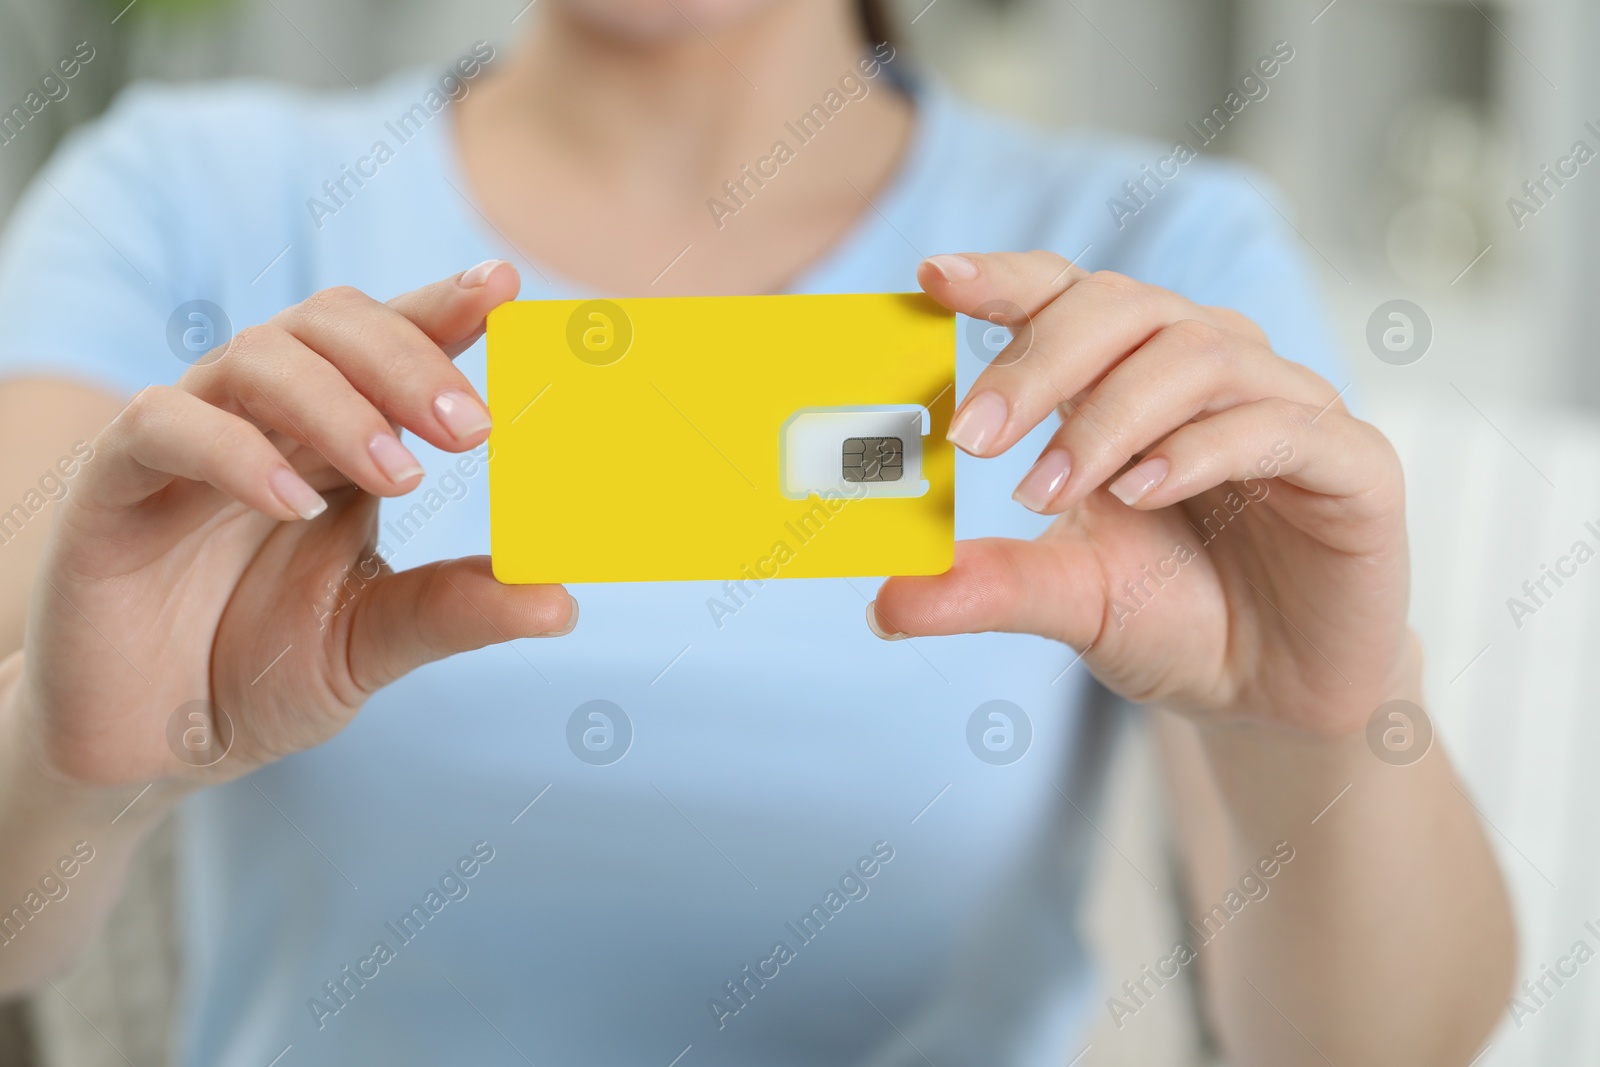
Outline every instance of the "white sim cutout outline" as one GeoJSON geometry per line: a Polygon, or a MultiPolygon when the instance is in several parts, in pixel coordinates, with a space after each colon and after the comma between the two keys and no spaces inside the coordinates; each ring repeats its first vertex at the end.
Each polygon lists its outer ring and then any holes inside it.
{"type": "Polygon", "coordinates": [[[828,493],[851,497],[915,498],[928,494],[931,485],[922,475],[922,439],[931,433],[931,415],[927,407],[917,404],[902,405],[872,405],[802,408],[790,415],[780,429],[780,491],[786,499],[802,500],[828,493]],[[852,437],[902,436],[904,476],[895,482],[847,482],[843,480],[839,449],[845,439],[852,437]],[[798,458],[791,455],[791,440],[796,424],[814,416],[879,416],[918,415],[919,435],[904,440],[904,424],[893,426],[885,419],[864,418],[859,425],[850,426],[847,419],[828,420],[839,423],[843,429],[819,435],[819,441],[826,440],[830,449],[826,469],[822,465],[820,453],[813,457],[816,470],[828,469],[832,472],[829,478],[808,478],[800,475],[803,465],[798,458]]]}

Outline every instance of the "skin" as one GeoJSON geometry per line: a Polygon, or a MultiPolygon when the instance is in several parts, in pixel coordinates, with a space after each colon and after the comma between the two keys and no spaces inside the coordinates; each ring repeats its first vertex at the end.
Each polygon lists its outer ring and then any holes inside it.
{"type": "Polygon", "coordinates": [[[1225,1048],[1237,1063],[1463,1064],[1475,1057],[1510,988],[1515,942],[1504,886],[1479,822],[1437,747],[1408,768],[1375,760],[1363,733],[1370,715],[1392,698],[1422,704],[1420,646],[1406,626],[1409,580],[1402,472],[1391,446],[1375,428],[1350,416],[1327,381],[1274,353],[1261,330],[1243,317],[1110,272],[1088,273],[1051,253],[936,256],[919,269],[920,284],[946,307],[969,314],[996,300],[1021,308],[1033,330],[1024,355],[1019,340],[980,375],[952,420],[951,439],[976,456],[1000,455],[1045,418],[1061,424],[1016,496],[1057,521],[1037,540],[982,539],[958,544],[954,567],[942,576],[889,579],[868,614],[880,637],[1001,631],[1042,634],[1083,651],[1083,663],[1110,689],[1158,708],[1156,723],[1196,921],[1281,841],[1297,852],[1272,883],[1272,899],[1199,953],[1210,1015],[1225,1048]],[[1158,589],[1146,569],[1171,559],[1178,544],[1194,551],[1158,589]]]}
{"type": "MultiPolygon", "coordinates": [[[[887,581],[866,620],[881,637],[1011,630],[1069,643],[1108,687],[1152,705],[1195,913],[1203,912],[1281,840],[1296,848],[1271,894],[1200,954],[1207,1010],[1229,1056],[1239,1064],[1464,1064],[1474,1055],[1510,988],[1514,933],[1499,872],[1442,750],[1401,769],[1374,760],[1361,733],[1374,707],[1398,696],[1421,703],[1420,648],[1405,627],[1408,580],[1401,471],[1386,441],[1346,411],[1327,382],[1274,354],[1259,330],[1237,314],[1040,253],[934,257],[917,279],[942,305],[967,313],[996,298],[1018,305],[1033,324],[1027,354],[987,369],[961,407],[951,436],[974,455],[997,456],[1046,418],[1062,422],[1053,447],[1018,499],[1058,519],[1038,541],[965,541],[949,574],[887,581]],[[1119,614],[1123,586],[1186,540],[1196,555],[1134,614],[1119,614]],[[1195,534],[1228,492],[1255,494],[1209,546],[1195,534]],[[1282,442],[1292,454],[1267,478],[1255,464],[1282,442]],[[984,407],[1005,419],[982,433],[984,407]]],[[[95,455],[53,514],[0,552],[0,633],[18,650],[0,663],[0,902],[17,900],[78,839],[97,850],[73,882],[73,908],[46,908],[0,956],[0,991],[27,988],[65,964],[104,920],[141,838],[184,795],[332,737],[375,690],[428,661],[502,640],[567,632],[578,607],[560,587],[501,587],[480,557],[394,573],[370,571],[377,499],[414,489],[421,478],[394,429],[462,453],[486,439],[487,412],[449,360],[477,338],[488,310],[519,292],[518,271],[494,261],[387,302],[347,289],[328,290],[235,337],[225,356],[129,403],[67,380],[0,383],[0,499],[17,500],[75,439],[93,439],[95,455]],[[207,769],[188,767],[165,744],[171,711],[199,692],[227,708],[236,733],[227,758],[207,769]],[[308,607],[352,569],[371,580],[324,626],[308,607]]],[[[525,49],[483,80],[455,113],[458,146],[478,203],[511,245],[567,277],[615,293],[746,293],[780,288],[857,223],[897,164],[915,117],[908,102],[880,83],[720,232],[711,226],[703,200],[860,55],[843,0],[549,0],[525,49]],[[654,285],[651,281],[686,243],[695,248],[654,285]]]]}

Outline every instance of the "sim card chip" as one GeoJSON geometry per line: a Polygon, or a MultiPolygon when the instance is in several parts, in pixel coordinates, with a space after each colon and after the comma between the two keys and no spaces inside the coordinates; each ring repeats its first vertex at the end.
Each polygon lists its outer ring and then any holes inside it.
{"type": "Polygon", "coordinates": [[[810,496],[860,498],[919,498],[931,489],[922,469],[923,443],[932,426],[928,410],[920,405],[877,406],[798,409],[782,425],[779,453],[780,475],[783,496],[800,501],[810,496]]]}
{"type": "Polygon", "coordinates": [[[898,481],[902,477],[904,448],[902,440],[896,437],[854,437],[844,440],[842,448],[842,477],[847,482],[879,482],[898,481]]]}

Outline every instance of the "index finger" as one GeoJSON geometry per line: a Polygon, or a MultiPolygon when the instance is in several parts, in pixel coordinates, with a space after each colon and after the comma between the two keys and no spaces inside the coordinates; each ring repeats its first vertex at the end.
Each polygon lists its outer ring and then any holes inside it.
{"type": "Polygon", "coordinates": [[[929,295],[953,310],[976,317],[991,318],[999,308],[1003,317],[994,320],[1012,329],[1014,340],[980,375],[952,421],[948,439],[973,455],[990,456],[1002,453],[1058,407],[1101,379],[1114,365],[1164,327],[1185,318],[1209,319],[1208,312],[1178,294],[1110,272],[1092,273],[1052,252],[933,256],[918,274],[929,295]]]}
{"type": "Polygon", "coordinates": [[[520,274],[512,264],[503,260],[490,260],[461,273],[393,298],[386,304],[413,322],[452,359],[475,343],[484,332],[488,311],[515,298],[520,290],[520,274]],[[459,298],[462,290],[474,291],[474,299],[465,302],[459,298]]]}
{"type": "MultiPolygon", "coordinates": [[[[489,311],[515,294],[521,283],[514,267],[503,261],[492,261],[382,303],[349,286],[324,290],[274,317],[272,322],[329,363],[386,418],[445,451],[460,451],[479,444],[490,429],[490,413],[470,381],[451,361],[481,336],[489,311]]],[[[231,371],[225,358],[199,372],[197,383],[204,387],[213,379],[226,380],[231,371]]]]}

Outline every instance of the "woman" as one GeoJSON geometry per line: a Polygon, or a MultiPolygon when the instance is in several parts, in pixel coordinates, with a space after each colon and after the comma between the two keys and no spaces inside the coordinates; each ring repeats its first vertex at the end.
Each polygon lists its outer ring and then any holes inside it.
{"type": "MultiPolygon", "coordinates": [[[[1407,563],[1400,470],[1382,436],[1347,413],[1304,269],[1256,191],[1225,167],[1197,164],[1148,194],[1132,219],[1105,207],[1152,157],[1145,147],[1044,138],[979,115],[913,78],[864,10],[840,0],[548,0],[516,55],[474,45],[454,68],[330,98],[252,86],[137,90],[63,152],[20,209],[0,264],[3,463],[19,500],[43,471],[73,469],[52,525],[29,521],[0,559],[15,595],[4,602],[16,653],[1,667],[3,902],[71,869],[70,894],[29,914],[0,954],[7,989],[40,982],[95,930],[143,833],[181,805],[184,1063],[298,1062],[1064,1063],[1098,1012],[1127,1027],[1160,986],[1141,976],[1095,975],[1073,928],[1098,750],[1086,708],[1090,676],[1156,712],[1194,914],[1270,883],[1271,896],[1195,952],[1213,1025],[1238,1063],[1465,1064],[1492,1023],[1512,965],[1510,918],[1489,849],[1441,751],[1401,769],[1374,760],[1362,729],[1384,701],[1420,699],[1420,652],[1406,629],[1407,563]],[[865,581],[769,582],[716,613],[720,585],[502,587],[486,562],[481,335],[486,312],[512,297],[905,290],[913,281],[954,312],[1021,311],[1008,358],[961,357],[959,550],[947,575],[865,581]],[[574,714],[604,699],[622,760],[565,741],[574,714]],[[791,156],[759,186],[738,180],[781,140],[791,156]],[[222,759],[193,760],[188,730],[225,732],[222,759]],[[825,113],[802,139],[789,126],[820,103],[825,113]],[[395,537],[413,492],[430,506],[395,537]],[[82,438],[89,461],[54,466],[82,438]],[[382,538],[388,566],[365,569],[382,538]]],[[[596,471],[597,494],[661,475],[644,455],[637,470],[596,471]]]]}

